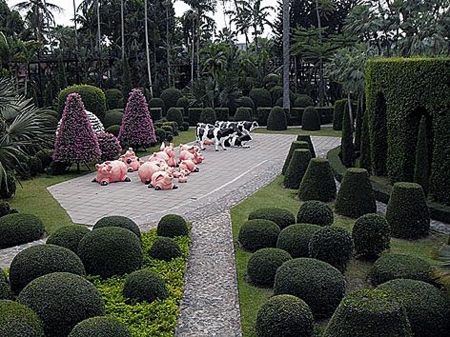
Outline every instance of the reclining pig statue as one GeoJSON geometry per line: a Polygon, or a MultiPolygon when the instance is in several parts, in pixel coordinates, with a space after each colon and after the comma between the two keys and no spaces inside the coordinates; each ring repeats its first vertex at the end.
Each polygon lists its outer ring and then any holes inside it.
{"type": "Polygon", "coordinates": [[[127,174],[127,165],[121,161],[117,160],[112,161],[107,161],[101,164],[96,164],[95,167],[97,170],[97,176],[91,182],[97,182],[103,186],[107,185],[113,182],[129,182],[131,181],[127,174]]]}
{"type": "Polygon", "coordinates": [[[138,174],[142,183],[146,184],[150,184],[151,182],[152,177],[153,173],[158,172],[156,171],[161,171],[162,169],[160,165],[157,161],[147,161],[143,163],[142,163],[139,168],[138,170],[138,174]]]}
{"type": "Polygon", "coordinates": [[[179,167],[180,171],[183,170],[190,173],[191,172],[199,172],[199,169],[193,161],[188,159],[180,162],[179,167]]]}
{"type": "Polygon", "coordinates": [[[201,164],[204,159],[204,157],[199,147],[194,145],[180,144],[180,151],[179,160],[180,162],[184,160],[191,160],[196,164],[201,164]]]}
{"type": "Polygon", "coordinates": [[[139,158],[135,155],[135,153],[131,147],[126,151],[126,153],[120,156],[119,160],[123,162],[127,165],[127,168],[128,172],[132,172],[138,170],[140,166],[139,158]]]}
{"type": "Polygon", "coordinates": [[[176,189],[179,187],[173,184],[173,177],[168,173],[164,171],[156,171],[152,176],[151,184],[147,187],[151,188],[155,188],[155,190],[165,190],[176,189]]]}

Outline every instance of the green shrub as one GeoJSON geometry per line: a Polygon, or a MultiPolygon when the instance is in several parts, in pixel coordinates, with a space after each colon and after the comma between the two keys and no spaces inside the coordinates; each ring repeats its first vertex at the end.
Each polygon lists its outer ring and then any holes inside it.
{"type": "Polygon", "coordinates": [[[427,133],[427,119],[425,115],[422,115],[420,121],[417,139],[416,152],[414,170],[414,182],[422,186],[425,196],[428,195],[429,186],[430,170],[430,163],[431,149],[429,149],[430,143],[429,136],[427,133]]]}
{"type": "Polygon", "coordinates": [[[257,316],[255,329],[258,337],[291,336],[297,336],[308,337],[314,335],[314,318],[310,308],[302,299],[291,295],[278,295],[269,299],[259,310],[257,316]]]}
{"type": "Polygon", "coordinates": [[[122,92],[118,89],[112,88],[114,89],[109,89],[105,91],[105,96],[108,110],[110,110],[124,107],[124,97],[122,92]]]}
{"type": "Polygon", "coordinates": [[[261,126],[267,126],[268,117],[272,109],[273,108],[267,107],[258,107],[257,109],[256,116],[258,123],[261,126]]]}
{"type": "Polygon", "coordinates": [[[283,183],[286,188],[293,189],[298,189],[308,166],[309,162],[311,159],[311,153],[309,149],[296,149],[294,151],[285,175],[284,181],[283,183]]]}
{"type": "Polygon", "coordinates": [[[217,107],[214,109],[216,116],[216,120],[219,121],[228,121],[229,119],[229,108],[227,107],[217,107]]]}
{"type": "Polygon", "coordinates": [[[303,223],[299,224],[295,224],[287,227],[282,230],[278,236],[276,247],[280,249],[284,250],[290,254],[294,258],[305,257],[309,257],[309,244],[312,237],[321,227],[317,225],[303,223]]]}
{"type": "Polygon", "coordinates": [[[160,111],[159,118],[153,118],[153,114],[151,119],[155,120],[159,120],[165,113],[168,109],[169,108],[166,109],[164,101],[160,98],[151,98],[148,103],[149,110],[152,110],[152,108],[155,112],[159,107],[160,111]]]}
{"type": "Polygon", "coordinates": [[[85,269],[81,260],[74,252],[66,248],[50,244],[42,244],[26,248],[18,253],[13,259],[10,266],[10,279],[11,289],[16,295],[28,284],[33,280],[41,276],[55,272],[68,272],[79,275],[85,275],[85,269]]]}
{"type": "Polygon", "coordinates": [[[274,295],[285,294],[290,294],[298,297],[305,301],[311,309],[315,318],[317,319],[330,317],[344,296],[345,292],[345,278],[338,270],[327,263],[316,259],[306,258],[297,258],[285,262],[277,271],[274,284],[274,295]]]}
{"type": "Polygon", "coordinates": [[[430,214],[421,185],[414,183],[399,182],[394,184],[390,198],[386,210],[386,219],[391,227],[391,235],[396,238],[407,239],[416,239],[424,237],[429,234],[430,224],[430,214]]]}
{"type": "Polygon", "coordinates": [[[307,169],[300,184],[299,191],[299,198],[304,201],[309,200],[317,200],[325,202],[328,202],[334,199],[336,195],[336,185],[329,161],[322,158],[312,158],[310,161],[307,169]]]}
{"type": "Polygon", "coordinates": [[[255,251],[262,248],[275,247],[278,235],[280,233],[280,229],[278,225],[274,222],[269,220],[261,219],[253,219],[245,222],[241,227],[238,236],[238,240],[245,250],[251,251],[255,251]]]}
{"type": "Polygon", "coordinates": [[[309,135],[298,135],[296,141],[304,141],[308,143],[311,154],[311,157],[314,158],[316,157],[316,155],[313,143],[312,144],[311,136],[309,135]]]}
{"type": "Polygon", "coordinates": [[[307,142],[301,141],[293,141],[290,148],[287,156],[284,162],[282,170],[282,174],[284,174],[285,175],[288,168],[293,155],[294,151],[298,149],[309,149],[309,144],[308,146],[307,142]]]}
{"type": "Polygon", "coordinates": [[[239,107],[244,107],[251,108],[252,112],[252,116],[256,111],[256,107],[254,102],[250,97],[246,96],[241,96],[243,97],[239,98],[239,102],[238,103],[239,107]]]}
{"type": "Polygon", "coordinates": [[[0,200],[0,217],[2,217],[6,215],[10,214],[11,208],[9,203],[1,199],[0,200]]]}
{"type": "Polygon", "coordinates": [[[204,108],[200,115],[199,122],[202,123],[214,124],[217,119],[216,116],[215,112],[213,108],[207,107],[208,108],[204,108]]]}
{"type": "Polygon", "coordinates": [[[5,272],[0,267],[0,300],[12,300],[14,299],[14,295],[11,289],[10,285],[6,276],[5,272]]]}
{"type": "Polygon", "coordinates": [[[163,123],[163,127],[166,126],[170,126],[172,129],[173,134],[176,136],[178,135],[178,123],[175,121],[168,121],[163,123]]]}
{"type": "Polygon", "coordinates": [[[278,208],[272,207],[267,207],[263,208],[260,208],[253,211],[248,215],[248,220],[260,219],[269,220],[275,222],[281,230],[282,229],[290,225],[295,223],[295,218],[293,214],[289,211],[285,209],[278,208]]]}
{"type": "Polygon", "coordinates": [[[297,218],[296,223],[302,223],[313,224],[321,226],[332,226],[334,219],[334,214],[330,206],[322,201],[314,200],[310,200],[305,202],[301,205],[297,214],[297,218]]]}
{"type": "Polygon", "coordinates": [[[125,110],[121,109],[113,109],[115,110],[111,110],[107,111],[105,116],[103,124],[105,128],[106,129],[111,126],[114,125],[121,125],[122,123],[123,111],[125,110]]]}
{"type": "Polygon", "coordinates": [[[30,158],[29,156],[28,164],[29,168],[30,176],[33,177],[37,176],[39,173],[43,173],[42,164],[41,160],[37,157],[35,156],[31,156],[30,158]]]}
{"type": "Polygon", "coordinates": [[[160,96],[160,97],[164,102],[165,108],[167,112],[171,107],[176,107],[177,105],[177,101],[183,96],[180,90],[177,89],[172,87],[173,88],[168,88],[164,90],[163,91],[160,96]]]}
{"type": "Polygon", "coordinates": [[[105,131],[112,134],[116,137],[118,137],[120,129],[120,125],[112,125],[108,127],[107,127],[105,131]]]}
{"type": "Polygon", "coordinates": [[[31,242],[42,238],[45,232],[45,226],[41,220],[35,215],[22,213],[11,213],[0,218],[0,248],[10,247],[25,243],[31,242]]]}
{"type": "Polygon", "coordinates": [[[178,126],[181,126],[183,123],[184,122],[182,113],[180,109],[175,107],[171,107],[167,112],[167,120],[176,122],[178,126]]]}
{"type": "Polygon", "coordinates": [[[188,98],[184,96],[178,99],[176,103],[176,107],[181,108],[182,110],[183,116],[188,115],[188,110],[190,106],[190,102],[188,98]]]}
{"type": "Polygon", "coordinates": [[[81,96],[85,109],[91,112],[97,116],[101,122],[103,121],[107,110],[106,105],[106,98],[104,92],[99,88],[94,86],[88,85],[72,85],[60,91],[58,98],[58,108],[57,110],[61,116],[62,114],[66,100],[67,96],[71,93],[76,92],[81,96]]]}
{"type": "Polygon", "coordinates": [[[335,201],[335,213],[353,218],[357,218],[368,213],[376,213],[377,208],[374,193],[369,179],[369,175],[366,169],[358,168],[348,168],[345,173],[335,201]]]}
{"type": "MultiPolygon", "coordinates": [[[[278,100],[283,99],[283,87],[279,85],[275,85],[275,86],[269,89],[269,91],[271,95],[272,102],[278,102],[278,100]]],[[[281,107],[284,105],[280,104],[282,105],[277,105],[281,107]]],[[[273,105],[276,106],[276,104],[273,105]]]]}
{"type": "Polygon", "coordinates": [[[91,231],[87,227],[80,225],[70,225],[61,227],[53,233],[47,238],[46,243],[63,247],[68,249],[77,254],[77,248],[79,243],[84,236],[91,231]]]}
{"type": "Polygon", "coordinates": [[[5,185],[2,185],[0,189],[0,198],[8,200],[14,196],[16,189],[16,185],[14,176],[11,172],[7,171],[6,176],[6,184],[7,188],[6,190],[5,185]]]}
{"type": "Polygon", "coordinates": [[[140,230],[138,226],[134,221],[127,217],[118,215],[113,215],[111,216],[107,216],[103,217],[96,222],[93,227],[93,230],[100,228],[109,227],[120,227],[128,230],[132,232],[140,239],[141,239],[141,235],[140,230]]]}
{"type": "Polygon", "coordinates": [[[254,88],[250,91],[249,96],[253,101],[255,105],[256,108],[261,107],[272,107],[272,104],[270,92],[266,89],[262,88],[254,88]]]}
{"type": "Polygon", "coordinates": [[[187,122],[183,122],[180,129],[182,131],[188,131],[189,129],[189,123],[187,122]]]}
{"type": "Polygon", "coordinates": [[[155,134],[157,143],[161,143],[165,141],[166,139],[166,131],[161,128],[155,128],[155,134]]]}
{"type": "Polygon", "coordinates": [[[252,255],[248,261],[247,266],[247,274],[251,282],[258,285],[262,285],[273,286],[276,271],[282,264],[288,260],[292,259],[291,255],[285,250],[277,248],[263,248],[258,250],[252,255]]]}
{"type": "Polygon", "coordinates": [[[320,117],[317,111],[314,107],[306,107],[304,111],[302,117],[302,130],[311,131],[317,131],[321,129],[321,126],[320,117]]]}
{"type": "Polygon", "coordinates": [[[412,335],[409,321],[405,311],[399,302],[395,300],[389,292],[377,289],[374,290],[365,289],[352,292],[344,298],[329,322],[322,337],[371,337],[375,336],[380,337],[412,337],[412,335]]]}
{"type": "Polygon", "coordinates": [[[345,167],[353,167],[355,159],[355,147],[353,141],[353,126],[348,107],[348,105],[345,106],[342,125],[341,148],[341,156],[342,162],[345,167]]]}
{"type": "Polygon", "coordinates": [[[379,257],[383,251],[390,249],[390,226],[384,217],[377,214],[370,213],[362,216],[356,220],[352,232],[352,236],[355,246],[355,256],[361,259],[373,259],[379,257]]]}
{"type": "Polygon", "coordinates": [[[188,109],[189,121],[189,125],[192,126],[196,126],[196,124],[200,121],[200,117],[203,111],[203,108],[199,108],[195,107],[197,108],[190,108],[188,109]]]}
{"type": "Polygon", "coordinates": [[[248,107],[238,107],[234,116],[234,121],[252,121],[252,109],[248,107]]]}
{"type": "Polygon", "coordinates": [[[450,310],[450,300],[442,291],[431,285],[421,281],[405,279],[396,279],[384,283],[376,288],[391,292],[393,296],[406,310],[407,315],[410,321],[412,333],[416,337],[426,337],[430,336],[437,337],[447,337],[449,334],[450,322],[449,324],[450,310]]]}
{"type": "Polygon", "coordinates": [[[267,130],[281,131],[287,129],[287,122],[286,115],[283,109],[283,108],[277,106],[272,108],[269,114],[267,121],[267,130]]]}
{"type": "Polygon", "coordinates": [[[345,98],[338,100],[335,103],[333,118],[333,130],[337,130],[338,131],[342,130],[342,126],[344,111],[346,105],[348,105],[348,100],[345,98]]]}
{"type": "Polygon", "coordinates": [[[29,307],[10,300],[0,300],[0,336],[5,337],[45,337],[41,321],[35,312],[29,307]]]}
{"type": "Polygon", "coordinates": [[[299,94],[295,100],[294,103],[294,107],[306,108],[307,107],[315,105],[313,99],[309,96],[305,94],[299,94]]]}
{"type": "Polygon", "coordinates": [[[92,231],[83,237],[78,246],[78,254],[86,269],[86,273],[90,275],[98,275],[103,278],[108,278],[117,275],[121,275],[132,272],[141,268],[143,261],[143,254],[141,244],[139,238],[129,230],[119,227],[104,227],[92,231]]]}
{"type": "Polygon", "coordinates": [[[394,279],[410,279],[427,282],[428,283],[434,283],[431,275],[432,271],[432,267],[429,262],[415,256],[402,254],[384,254],[374,262],[368,276],[368,277],[374,286],[381,284],[394,279]]]}
{"type": "Polygon", "coordinates": [[[159,221],[157,227],[157,235],[166,237],[173,238],[177,236],[189,236],[189,231],[187,223],[185,219],[179,215],[175,214],[167,214],[162,217],[159,221]]]}
{"type": "Polygon", "coordinates": [[[131,273],[126,279],[123,289],[123,295],[127,302],[131,303],[136,302],[141,302],[145,301],[150,303],[157,299],[163,300],[167,298],[168,292],[163,279],[155,272],[147,269],[143,269],[131,273]]]}
{"type": "Polygon", "coordinates": [[[36,312],[43,324],[43,327],[46,337],[62,337],[67,336],[76,324],[87,318],[91,317],[104,315],[105,311],[105,305],[100,295],[94,285],[80,276],[66,272],[56,272],[39,277],[28,284],[20,293],[17,299],[19,303],[26,305],[36,312]]]}
{"type": "Polygon", "coordinates": [[[163,109],[159,107],[154,107],[149,109],[150,116],[152,120],[153,121],[161,120],[163,116],[163,109]]]}
{"type": "Polygon", "coordinates": [[[178,244],[171,238],[161,236],[163,237],[157,237],[153,243],[148,253],[150,257],[160,260],[169,261],[175,258],[182,256],[182,253],[178,244]]]}
{"type": "Polygon", "coordinates": [[[104,337],[108,336],[113,337],[133,337],[125,324],[120,323],[117,319],[109,317],[98,316],[83,320],[74,327],[68,336],[69,337],[104,337]]]}

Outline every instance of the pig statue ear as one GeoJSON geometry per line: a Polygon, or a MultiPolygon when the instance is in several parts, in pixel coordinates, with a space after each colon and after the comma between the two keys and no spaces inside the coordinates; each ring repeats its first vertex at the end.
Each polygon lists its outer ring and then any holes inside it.
{"type": "Polygon", "coordinates": [[[111,164],[108,164],[107,167],[107,171],[111,171],[113,167],[111,164]]]}
{"type": "Polygon", "coordinates": [[[100,164],[96,164],[95,167],[97,169],[101,167],[101,165],[100,164]]]}
{"type": "Polygon", "coordinates": [[[174,143],[170,143],[170,145],[169,146],[173,148],[174,147],[174,143]]]}

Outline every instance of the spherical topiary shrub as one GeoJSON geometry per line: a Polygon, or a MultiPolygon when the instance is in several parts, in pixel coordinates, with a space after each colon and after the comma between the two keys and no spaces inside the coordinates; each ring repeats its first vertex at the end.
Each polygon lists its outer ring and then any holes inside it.
{"type": "Polygon", "coordinates": [[[311,239],[309,246],[309,256],[321,260],[330,264],[342,272],[345,271],[350,260],[353,255],[354,244],[350,233],[346,229],[339,227],[322,227],[321,230],[317,231],[311,239]]]}
{"type": "Polygon", "coordinates": [[[169,261],[175,258],[182,256],[182,253],[179,246],[172,238],[166,237],[157,237],[154,241],[148,253],[150,257],[160,260],[169,261]]]}
{"type": "Polygon", "coordinates": [[[295,100],[294,103],[294,107],[299,107],[304,108],[315,105],[313,99],[309,96],[305,94],[299,94],[295,100]]]}
{"type": "Polygon", "coordinates": [[[311,137],[310,135],[298,135],[296,140],[299,141],[304,141],[308,143],[312,158],[315,158],[316,156],[315,149],[314,151],[314,146],[312,142],[311,137]]]}
{"type": "Polygon", "coordinates": [[[283,108],[277,106],[272,108],[269,114],[267,122],[267,130],[279,131],[286,130],[287,128],[287,121],[285,112],[284,112],[283,108]]]}
{"type": "Polygon", "coordinates": [[[355,256],[360,259],[371,259],[378,258],[382,252],[390,248],[390,227],[384,216],[372,213],[364,215],[356,220],[352,232],[352,236],[355,246],[355,256]]]}
{"type": "Polygon", "coordinates": [[[297,214],[297,223],[304,223],[313,224],[321,226],[332,226],[334,219],[334,214],[330,206],[322,201],[314,200],[310,200],[305,202],[301,205],[297,214]]]}
{"type": "Polygon", "coordinates": [[[163,279],[156,273],[147,269],[143,269],[131,273],[126,279],[123,290],[123,295],[127,302],[140,302],[145,301],[150,303],[157,299],[163,300],[169,296],[163,279]]]}
{"type": "Polygon", "coordinates": [[[367,170],[362,168],[348,168],[343,177],[339,191],[338,191],[335,203],[335,213],[353,218],[357,218],[368,213],[376,213],[377,208],[374,194],[367,170]]]}
{"type": "Polygon", "coordinates": [[[263,88],[254,88],[250,91],[249,96],[253,101],[255,105],[256,108],[261,107],[271,107],[272,105],[271,97],[270,93],[267,89],[263,88]]]}
{"type": "Polygon", "coordinates": [[[276,247],[286,251],[294,258],[305,257],[309,257],[309,244],[311,239],[316,232],[322,228],[316,225],[304,223],[305,224],[295,224],[287,227],[282,230],[279,235],[277,240],[276,247]]]}
{"type": "Polygon", "coordinates": [[[243,96],[238,99],[238,103],[239,107],[246,107],[251,108],[252,112],[252,116],[256,110],[256,107],[254,102],[250,97],[246,96],[243,96]]]}
{"type": "Polygon", "coordinates": [[[103,124],[105,128],[107,128],[113,125],[121,125],[122,123],[123,113],[124,109],[113,109],[115,110],[111,110],[107,111],[105,116],[103,124]]]}
{"type": "Polygon", "coordinates": [[[286,171],[285,177],[283,183],[286,188],[293,189],[298,189],[311,159],[311,153],[309,149],[296,149],[293,153],[290,163],[286,171]]]}
{"type": "Polygon", "coordinates": [[[98,316],[96,317],[92,317],[84,320],[79,323],[73,328],[68,337],[130,337],[132,336],[127,326],[121,323],[116,319],[108,317],[102,316],[98,316]]]}
{"type": "Polygon", "coordinates": [[[164,102],[165,108],[167,112],[171,107],[175,107],[179,98],[183,97],[181,91],[177,89],[172,87],[173,88],[168,88],[164,90],[163,91],[160,96],[160,97],[164,102]]]}
{"type": "Polygon", "coordinates": [[[199,120],[200,123],[214,124],[216,120],[216,115],[214,109],[208,107],[203,109],[200,115],[199,120]]]}
{"type": "Polygon", "coordinates": [[[0,300],[0,336],[5,337],[45,337],[41,321],[35,312],[27,306],[10,300],[0,300]]]}
{"type": "Polygon", "coordinates": [[[307,169],[300,184],[298,197],[303,201],[312,200],[317,200],[325,202],[332,201],[336,195],[336,185],[330,164],[327,159],[321,158],[312,158],[310,161],[307,169]]]}
{"type": "Polygon", "coordinates": [[[374,290],[365,289],[352,292],[344,298],[330,320],[323,335],[325,337],[371,337],[375,336],[380,337],[391,337],[395,336],[402,337],[412,337],[410,323],[405,311],[397,300],[388,292],[377,289],[374,290]]]}
{"type": "Polygon", "coordinates": [[[430,263],[418,257],[402,254],[384,254],[374,262],[368,276],[368,277],[373,285],[375,286],[394,279],[412,279],[422,281],[429,283],[433,283],[433,280],[431,276],[432,270],[430,263]]]}
{"type": "Polygon", "coordinates": [[[109,133],[113,134],[116,137],[118,137],[120,129],[120,125],[112,125],[110,126],[104,130],[108,133],[109,133]]]}
{"type": "Polygon", "coordinates": [[[190,106],[190,102],[188,98],[184,96],[182,97],[181,97],[177,100],[176,107],[180,108],[182,111],[183,115],[187,115],[188,114],[188,110],[190,106]]]}
{"type": "Polygon", "coordinates": [[[28,284],[20,293],[17,299],[19,303],[26,305],[36,312],[43,324],[43,327],[46,337],[63,337],[67,336],[76,324],[87,318],[91,317],[104,315],[105,311],[105,306],[101,296],[93,284],[86,280],[81,276],[66,272],[56,272],[39,277],[28,284]]]}
{"type": "Polygon", "coordinates": [[[238,107],[234,116],[234,121],[251,121],[252,119],[252,109],[248,107],[238,107]]]}
{"type": "Polygon", "coordinates": [[[11,213],[0,218],[0,248],[9,247],[41,239],[45,232],[45,226],[41,220],[36,216],[32,214],[20,213],[11,213]]]}
{"type": "Polygon", "coordinates": [[[187,236],[189,233],[188,225],[185,219],[179,215],[175,214],[167,214],[160,219],[157,226],[157,236],[163,236],[173,238],[177,236],[187,236]]]}
{"type": "Polygon", "coordinates": [[[122,148],[116,136],[111,133],[106,132],[104,133],[98,133],[96,134],[99,146],[101,153],[101,161],[109,161],[117,159],[122,150],[122,148]]]}
{"type": "MultiPolygon", "coordinates": [[[[148,103],[149,109],[155,108],[159,108],[161,109],[161,113],[159,114],[165,115],[166,109],[164,101],[160,98],[151,98],[148,103]]],[[[158,119],[153,119],[156,120],[158,119]]]]}
{"type": "Polygon", "coordinates": [[[124,103],[124,98],[123,94],[120,90],[115,88],[110,88],[112,89],[107,89],[105,92],[105,96],[107,104],[107,107],[109,110],[123,107],[124,103]]]}
{"type": "Polygon", "coordinates": [[[85,109],[91,112],[98,117],[99,121],[103,121],[107,110],[106,103],[106,98],[103,90],[97,87],[89,85],[72,85],[60,91],[58,98],[58,106],[57,111],[62,115],[66,100],[67,96],[72,93],[76,92],[80,95],[84,105],[85,109]]]}
{"type": "Polygon", "coordinates": [[[85,235],[91,231],[86,226],[76,225],[70,225],[68,226],[63,226],[57,230],[47,238],[46,243],[55,245],[63,247],[69,249],[75,253],[77,253],[78,244],[85,235]]]}
{"type": "Polygon", "coordinates": [[[180,109],[175,107],[171,107],[167,112],[167,116],[166,117],[168,121],[172,121],[176,122],[178,126],[181,126],[183,122],[184,122],[182,113],[180,109]]]}
{"type": "Polygon", "coordinates": [[[427,283],[421,281],[406,279],[395,279],[382,284],[376,288],[392,292],[393,297],[404,307],[411,324],[411,328],[412,332],[415,337],[426,337],[430,336],[437,337],[448,337],[450,330],[450,300],[441,290],[427,283]]]}
{"type": "Polygon", "coordinates": [[[309,149],[309,146],[307,142],[301,141],[293,141],[291,144],[288,154],[284,162],[282,170],[282,174],[286,174],[286,172],[288,168],[293,155],[294,151],[298,149],[309,149]]]}
{"type": "Polygon", "coordinates": [[[6,276],[5,272],[0,267],[0,300],[9,300],[14,298],[10,285],[6,276]]]}
{"type": "Polygon", "coordinates": [[[308,337],[314,335],[314,318],[310,308],[302,299],[288,294],[274,296],[260,308],[257,315],[255,329],[258,337],[291,336],[297,336],[308,337]]]}
{"type": "Polygon", "coordinates": [[[282,264],[288,260],[292,259],[291,255],[286,251],[282,249],[276,248],[263,248],[258,250],[252,255],[248,261],[247,268],[247,274],[251,282],[258,285],[262,285],[273,286],[275,275],[277,270],[282,264]]]}
{"type": "Polygon", "coordinates": [[[298,297],[305,301],[311,309],[316,319],[330,317],[344,296],[345,292],[345,278],[337,269],[327,263],[316,259],[308,258],[297,258],[285,262],[277,271],[274,284],[274,295],[285,294],[290,294],[298,297]]]}
{"type": "Polygon", "coordinates": [[[107,216],[103,217],[96,222],[93,227],[93,230],[100,228],[107,227],[121,227],[128,230],[132,232],[140,239],[141,239],[141,235],[140,230],[138,226],[134,221],[127,217],[118,215],[113,215],[111,216],[107,216]]]}
{"type": "Polygon", "coordinates": [[[302,116],[302,130],[311,131],[317,131],[321,129],[320,117],[319,114],[315,108],[310,106],[310,107],[305,108],[305,109],[302,116]]]}
{"type": "Polygon", "coordinates": [[[253,211],[248,215],[248,220],[259,219],[269,220],[276,223],[280,229],[282,229],[290,225],[295,223],[295,218],[293,214],[289,211],[285,209],[278,208],[272,207],[267,207],[263,208],[260,208],[253,211]]]}
{"type": "Polygon", "coordinates": [[[386,210],[386,219],[391,227],[391,235],[396,238],[407,239],[416,239],[424,237],[429,234],[430,224],[430,215],[423,190],[420,185],[415,183],[397,182],[394,185],[386,210]]]}
{"type": "Polygon", "coordinates": [[[78,253],[85,266],[87,274],[94,275],[98,275],[103,278],[108,278],[117,275],[121,275],[132,272],[141,268],[143,261],[143,254],[140,240],[136,235],[129,230],[119,227],[104,227],[92,231],[83,237],[78,246],[78,253]]]}
{"type": "Polygon", "coordinates": [[[280,233],[280,229],[278,225],[274,222],[269,220],[261,219],[253,219],[245,222],[240,229],[238,236],[238,240],[244,249],[250,251],[255,251],[262,248],[275,247],[278,235],[280,233]]]}

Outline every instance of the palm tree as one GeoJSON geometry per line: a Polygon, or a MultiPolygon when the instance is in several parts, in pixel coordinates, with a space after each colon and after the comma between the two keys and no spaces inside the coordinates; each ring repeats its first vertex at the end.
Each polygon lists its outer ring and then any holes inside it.
{"type": "Polygon", "coordinates": [[[153,98],[153,90],[152,77],[150,63],[149,43],[148,24],[148,2],[149,1],[145,0],[144,5],[144,10],[145,38],[146,55],[147,65],[147,69],[149,86],[150,94],[153,98]]]}
{"type": "Polygon", "coordinates": [[[290,81],[289,77],[290,59],[289,45],[290,41],[290,33],[289,4],[289,0],[283,0],[282,6],[283,20],[283,38],[282,36],[283,44],[283,108],[289,111],[290,107],[290,81]]]}

